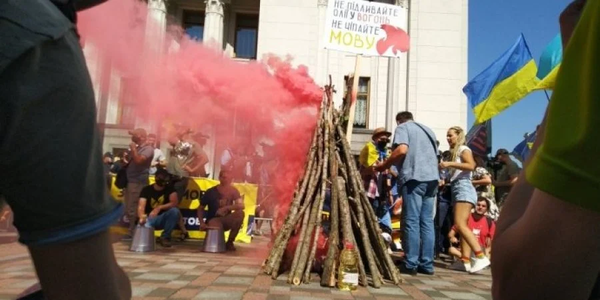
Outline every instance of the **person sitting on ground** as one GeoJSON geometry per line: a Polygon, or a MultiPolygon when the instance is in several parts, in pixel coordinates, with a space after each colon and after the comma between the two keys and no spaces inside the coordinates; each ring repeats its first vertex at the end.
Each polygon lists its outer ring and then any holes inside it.
{"type": "Polygon", "coordinates": [[[219,227],[226,231],[230,230],[226,246],[227,251],[235,251],[234,242],[242,225],[244,218],[244,202],[239,192],[232,185],[232,175],[231,171],[225,170],[221,170],[219,176],[220,184],[207,190],[201,198],[200,202],[200,206],[198,210],[198,217],[200,224],[200,229],[205,230],[210,227],[219,227]],[[206,213],[205,208],[208,208],[206,213]]]}
{"type": "MultiPolygon", "coordinates": [[[[495,233],[496,226],[494,221],[490,218],[486,216],[489,206],[490,200],[484,197],[479,197],[475,210],[470,216],[468,222],[468,226],[476,237],[486,256],[491,257],[491,249],[492,243],[495,233]]],[[[460,249],[456,247],[459,243],[456,226],[453,226],[448,235],[452,246],[451,246],[448,253],[459,259],[463,256],[460,249]]],[[[467,266],[463,261],[458,260],[448,268],[461,271],[467,271],[470,265],[467,266]]],[[[469,248],[464,251],[470,253],[472,249],[469,248]]]]}
{"type": "Polygon", "coordinates": [[[144,225],[158,229],[163,229],[159,243],[164,247],[171,247],[171,233],[177,225],[180,218],[180,212],[177,207],[178,201],[176,192],[169,184],[170,175],[165,169],[158,169],[155,175],[155,183],[145,187],[141,190],[138,206],[139,225],[144,225]]]}

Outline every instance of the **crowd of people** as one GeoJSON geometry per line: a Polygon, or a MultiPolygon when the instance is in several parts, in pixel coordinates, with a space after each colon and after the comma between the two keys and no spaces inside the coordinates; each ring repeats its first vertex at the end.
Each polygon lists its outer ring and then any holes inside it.
{"type": "MultiPolygon", "coordinates": [[[[433,274],[433,259],[443,254],[456,259],[450,268],[471,273],[478,272],[490,265],[491,245],[495,230],[495,222],[499,216],[502,203],[518,176],[520,170],[506,149],[499,149],[494,158],[474,157],[472,152],[466,144],[466,132],[460,127],[449,127],[446,138],[450,150],[443,152],[439,151],[439,142],[431,129],[424,125],[414,121],[411,112],[399,112],[396,118],[397,126],[392,140],[392,133],[382,128],[375,129],[371,140],[363,147],[358,160],[366,192],[376,213],[385,239],[391,242],[392,216],[401,216],[402,248],[405,253],[405,260],[401,267],[402,272],[410,274],[422,273],[433,274]]],[[[399,248],[394,243],[390,243],[392,249],[399,248]]]]}
{"type": "MultiPolygon", "coordinates": [[[[204,149],[208,136],[194,132],[187,128],[178,128],[175,134],[167,139],[170,146],[167,157],[157,145],[156,135],[147,133],[144,129],[139,128],[129,132],[132,140],[128,150],[120,152],[117,160],[113,161],[113,155],[109,152],[104,154],[104,170],[108,186],[113,185],[113,177],[116,176],[115,185],[123,189],[126,220],[129,224],[129,230],[124,239],[129,240],[133,237],[137,224],[164,230],[158,242],[164,247],[171,247],[172,230],[179,229],[182,234],[177,237],[180,241],[190,237],[178,205],[184,199],[191,177],[208,177],[207,166],[209,159],[204,149]],[[153,184],[149,184],[151,174],[155,179],[153,184]]],[[[235,250],[233,243],[241,227],[244,216],[244,203],[239,193],[232,185],[232,181],[260,183],[260,190],[257,217],[266,217],[274,212],[268,208],[273,207],[272,198],[266,193],[270,192],[269,177],[275,166],[276,160],[262,158],[271,154],[272,149],[266,144],[262,144],[264,155],[260,156],[244,143],[238,143],[233,147],[227,147],[222,153],[220,162],[219,185],[204,192],[200,200],[200,206],[197,213],[201,230],[211,227],[220,227],[230,232],[226,246],[227,250],[235,250]]]]}

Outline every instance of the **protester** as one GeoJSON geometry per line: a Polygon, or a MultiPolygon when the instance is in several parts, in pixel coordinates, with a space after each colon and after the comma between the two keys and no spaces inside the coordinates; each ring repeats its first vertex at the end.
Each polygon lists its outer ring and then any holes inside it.
{"type": "MultiPolygon", "coordinates": [[[[448,237],[448,233],[453,225],[453,217],[451,185],[449,179],[447,181],[448,169],[442,169],[440,173],[439,190],[437,195],[436,224],[436,254],[438,255],[441,253],[447,254],[450,245],[448,237]]],[[[450,151],[444,151],[440,156],[440,161],[450,161],[451,157],[450,151]]]]}
{"type": "Polygon", "coordinates": [[[200,229],[205,230],[209,227],[219,227],[226,231],[230,230],[226,246],[227,251],[235,251],[234,242],[242,225],[244,217],[244,203],[242,198],[238,191],[232,185],[231,171],[225,170],[221,170],[219,177],[220,183],[216,186],[207,190],[202,197],[200,201],[200,205],[198,209],[198,217],[200,224],[200,229]],[[204,211],[208,208],[207,212],[204,211]]]}
{"type": "Polygon", "coordinates": [[[391,133],[382,127],[374,130],[371,140],[365,144],[360,153],[359,158],[360,171],[367,197],[368,197],[384,233],[390,234],[392,225],[389,210],[392,204],[390,197],[391,187],[389,184],[389,170],[385,170],[381,172],[373,172],[373,167],[377,164],[382,162],[387,158],[388,154],[387,146],[391,133]]]}
{"type": "Polygon", "coordinates": [[[475,236],[468,226],[468,222],[471,210],[476,206],[477,198],[476,191],[471,181],[472,173],[476,165],[471,150],[465,145],[466,141],[465,131],[459,127],[451,127],[447,133],[447,140],[450,147],[451,155],[451,161],[440,161],[440,169],[449,169],[449,178],[453,200],[454,225],[461,236],[462,261],[465,266],[466,271],[473,273],[478,272],[490,265],[490,261],[485,255],[475,236]],[[469,246],[474,251],[475,257],[472,264],[471,263],[469,246]]]}
{"type": "Polygon", "coordinates": [[[149,134],[148,137],[148,144],[152,146],[154,148],[154,152],[149,172],[150,176],[156,174],[158,168],[165,168],[166,166],[166,158],[161,149],[157,147],[156,140],[156,135],[154,134],[149,134]]]}
{"type": "MultiPolygon", "coordinates": [[[[475,236],[480,246],[484,249],[485,255],[489,258],[491,255],[492,240],[493,240],[496,228],[495,222],[490,218],[486,216],[490,201],[484,197],[479,197],[474,212],[469,215],[468,227],[475,236]]],[[[454,225],[448,235],[452,246],[449,250],[449,254],[460,259],[466,254],[471,258],[471,249],[466,245],[467,249],[458,248],[456,247],[460,244],[457,236],[458,230],[454,225]]],[[[458,260],[448,268],[461,271],[468,271],[468,269],[462,260],[458,260]]],[[[464,245],[459,246],[464,248],[464,245]]]]}
{"type": "Polygon", "coordinates": [[[129,222],[129,234],[123,238],[125,239],[129,239],[133,236],[136,223],[138,203],[141,190],[149,184],[149,169],[153,158],[154,152],[154,147],[147,142],[147,135],[144,129],[139,128],[128,132],[131,136],[132,142],[130,145],[131,160],[128,165],[126,170],[127,176],[127,185],[124,191],[124,197],[127,215],[129,222]]]}
{"type": "Polygon", "coordinates": [[[117,155],[118,161],[116,158],[110,169],[110,173],[117,174],[118,174],[120,170],[126,167],[129,163],[129,153],[126,151],[122,151],[117,155]]]}
{"type": "Polygon", "coordinates": [[[172,147],[169,160],[167,164],[167,170],[171,176],[171,183],[176,191],[178,196],[179,201],[182,201],[190,180],[190,176],[200,168],[198,162],[199,158],[204,152],[201,150],[201,146],[191,138],[193,131],[188,128],[179,130],[177,134],[169,138],[169,142],[172,147]]]}
{"type": "Polygon", "coordinates": [[[597,156],[600,138],[600,84],[600,67],[598,56],[600,49],[600,1],[586,1],[578,0],[571,3],[561,14],[560,25],[564,55],[547,114],[522,174],[509,195],[499,220],[495,238],[492,271],[492,293],[495,300],[560,300],[564,299],[575,300],[600,299],[600,237],[596,231],[600,226],[600,165],[592,159],[597,156]]]}
{"type": "Polygon", "coordinates": [[[434,229],[434,214],[435,198],[439,181],[438,154],[435,135],[431,129],[414,121],[412,113],[408,112],[399,112],[396,117],[397,126],[394,136],[393,144],[398,145],[387,160],[375,167],[376,171],[385,171],[393,164],[399,169],[399,183],[402,187],[401,192],[403,200],[403,208],[402,222],[403,238],[402,245],[405,252],[405,261],[400,267],[401,272],[414,275],[418,272],[425,274],[434,275],[434,269],[433,265],[435,236],[434,229]]]}
{"type": "Polygon", "coordinates": [[[499,149],[496,154],[496,159],[502,164],[502,168],[499,171],[497,177],[493,182],[495,189],[495,199],[497,199],[497,204],[501,207],[504,201],[508,195],[512,187],[516,182],[520,171],[518,166],[510,157],[508,150],[504,149],[499,149]]]}
{"type": "Polygon", "coordinates": [[[180,212],[177,207],[178,203],[177,195],[175,191],[169,183],[170,175],[165,169],[159,169],[155,176],[155,183],[142,189],[137,210],[140,225],[144,225],[156,229],[164,229],[158,242],[164,247],[171,247],[171,236],[172,232],[177,225],[180,218],[180,212]]]}
{"type": "MultiPolygon", "coordinates": [[[[4,198],[14,213],[14,224],[19,232],[19,241],[27,246],[43,291],[34,293],[40,298],[68,300],[75,299],[131,299],[130,280],[116,262],[109,236],[108,228],[122,213],[122,207],[108,197],[103,170],[101,143],[96,121],[94,93],[85,61],[74,26],[49,0],[33,0],[28,1],[0,1],[0,156],[0,169],[11,172],[0,181],[0,199],[4,198]]],[[[72,1],[73,12],[82,7],[72,1]]],[[[96,1],[86,1],[85,5],[94,5],[96,1]]]]}
{"type": "Polygon", "coordinates": [[[474,172],[473,170],[471,181],[475,187],[478,197],[485,197],[490,203],[487,215],[496,221],[499,216],[499,210],[496,204],[494,193],[492,187],[492,177],[488,170],[485,167],[486,164],[484,158],[477,156],[474,159],[476,164],[476,168],[474,172]]]}

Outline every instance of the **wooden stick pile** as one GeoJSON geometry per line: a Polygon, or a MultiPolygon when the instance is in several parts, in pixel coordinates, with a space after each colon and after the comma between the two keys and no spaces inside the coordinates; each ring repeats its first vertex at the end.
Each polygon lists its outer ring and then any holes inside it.
{"type": "Polygon", "coordinates": [[[336,285],[336,272],[339,262],[339,254],[344,242],[351,242],[359,252],[359,285],[368,286],[367,274],[370,275],[372,287],[379,288],[385,278],[397,285],[403,281],[387,250],[386,244],[382,237],[377,218],[365,193],[363,183],[352,155],[337,111],[333,109],[332,95],[333,89],[331,84],[325,87],[325,95],[303,176],[298,184],[285,221],[277,233],[270,254],[264,264],[264,272],[277,279],[291,234],[299,236],[288,277],[288,282],[295,285],[309,282],[317,247],[317,242],[322,226],[322,214],[327,188],[331,189],[330,229],[328,239],[328,249],[321,276],[321,286],[332,287],[336,285]]]}

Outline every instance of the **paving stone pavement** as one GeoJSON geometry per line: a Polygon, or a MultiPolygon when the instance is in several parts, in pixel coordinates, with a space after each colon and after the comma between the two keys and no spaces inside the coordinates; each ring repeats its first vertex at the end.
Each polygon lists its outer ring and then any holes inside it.
{"type": "MultiPolygon", "coordinates": [[[[134,300],[188,299],[301,300],[328,299],[386,299],[481,300],[490,299],[491,276],[488,269],[480,275],[471,275],[445,269],[438,261],[435,276],[404,276],[406,283],[398,287],[391,284],[385,285],[379,289],[359,287],[357,291],[345,292],[334,289],[320,287],[318,283],[318,275],[314,274],[311,283],[298,286],[291,286],[286,283],[286,274],[274,280],[261,272],[261,265],[268,252],[268,239],[259,236],[250,244],[239,244],[236,253],[216,254],[204,253],[200,251],[200,242],[195,241],[176,244],[170,249],[159,248],[155,252],[139,254],[128,251],[128,244],[119,242],[114,244],[118,262],[127,272],[132,284],[134,300]]],[[[0,245],[0,300],[13,299],[37,281],[31,261],[25,248],[15,243],[0,245]]]]}

